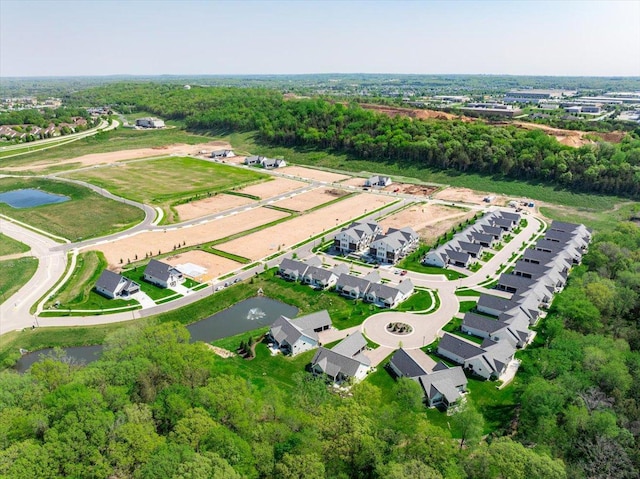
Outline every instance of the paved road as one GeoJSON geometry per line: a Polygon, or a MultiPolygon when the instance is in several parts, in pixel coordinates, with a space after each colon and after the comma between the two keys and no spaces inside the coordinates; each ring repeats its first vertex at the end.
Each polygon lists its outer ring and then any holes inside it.
{"type": "Polygon", "coordinates": [[[29,312],[32,305],[49,290],[54,283],[63,275],[66,267],[66,253],[55,248],[59,245],[52,240],[11,222],[0,218],[0,232],[30,246],[32,255],[39,260],[38,267],[33,277],[17,292],[0,305],[0,334],[19,329],[31,327],[36,323],[36,319],[29,312]]]}

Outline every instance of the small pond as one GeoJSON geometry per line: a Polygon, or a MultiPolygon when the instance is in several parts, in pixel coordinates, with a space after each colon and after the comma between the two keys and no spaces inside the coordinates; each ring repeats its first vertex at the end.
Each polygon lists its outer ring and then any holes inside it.
{"type": "MultiPolygon", "coordinates": [[[[254,297],[240,302],[228,308],[200,321],[187,326],[190,333],[192,342],[197,341],[211,342],[215,340],[236,335],[245,332],[271,325],[281,314],[292,318],[296,316],[299,308],[265,297],[254,297]]],[[[100,357],[103,348],[100,344],[92,346],[72,347],[64,349],[67,356],[74,359],[78,362],[85,364],[95,361],[100,357]]],[[[54,350],[49,348],[25,354],[19,359],[15,367],[18,372],[23,373],[34,363],[38,361],[42,354],[48,354],[54,350]]]]}
{"type": "Polygon", "coordinates": [[[62,195],[53,194],[37,189],[20,189],[6,192],[0,194],[0,203],[5,203],[14,208],[29,208],[49,204],[62,203],[70,200],[70,197],[62,195]]]}

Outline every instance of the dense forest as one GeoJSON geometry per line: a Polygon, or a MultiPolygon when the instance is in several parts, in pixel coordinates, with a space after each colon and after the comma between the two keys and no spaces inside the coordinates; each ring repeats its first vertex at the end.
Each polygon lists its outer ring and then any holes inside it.
{"type": "Polygon", "coordinates": [[[629,132],[619,145],[602,142],[577,148],[564,146],[542,131],[525,131],[512,126],[493,126],[481,121],[472,122],[433,120],[415,120],[399,116],[391,118],[359,107],[355,104],[343,104],[320,99],[302,99],[285,101],[280,93],[267,89],[194,88],[187,90],[168,85],[142,84],[122,84],[88,90],[73,97],[74,103],[133,105],[167,118],[184,120],[189,128],[200,130],[258,130],[260,139],[268,144],[288,146],[302,146],[348,153],[356,157],[377,161],[465,172],[474,172],[508,178],[544,181],[578,191],[593,192],[638,197],[640,193],[640,130],[629,132]]]}
{"type": "Polygon", "coordinates": [[[613,231],[596,236],[582,266],[577,268],[540,327],[536,342],[520,354],[522,364],[516,385],[515,405],[490,411],[501,416],[502,427],[483,437],[484,419],[474,405],[473,394],[462,409],[445,419],[449,427],[437,427],[425,414],[419,386],[410,380],[397,381],[385,392],[367,380],[354,386],[348,395],[335,394],[322,380],[302,371],[295,373],[289,385],[253,372],[249,369],[232,369],[201,343],[190,343],[187,329],[173,322],[121,329],[108,338],[102,360],[83,367],[57,355],[35,364],[27,374],[0,372],[0,477],[13,479],[73,477],[80,478],[378,478],[526,479],[545,478],[633,479],[640,470],[640,336],[637,331],[640,305],[640,227],[625,222],[613,231]]]}

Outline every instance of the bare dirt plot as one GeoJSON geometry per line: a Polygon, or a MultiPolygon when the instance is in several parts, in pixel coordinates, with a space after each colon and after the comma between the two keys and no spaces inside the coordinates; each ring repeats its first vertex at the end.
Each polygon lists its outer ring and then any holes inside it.
{"type": "Polygon", "coordinates": [[[440,188],[436,186],[413,184],[399,183],[394,183],[384,189],[387,191],[396,191],[403,194],[408,194],[427,197],[431,196],[440,188]]]}
{"type": "Polygon", "coordinates": [[[424,119],[454,120],[457,119],[467,122],[475,121],[474,119],[466,116],[457,115],[435,110],[406,108],[372,104],[360,104],[361,107],[365,109],[376,111],[391,117],[400,116],[407,116],[411,118],[424,119]]]}
{"type": "Polygon", "coordinates": [[[348,221],[380,207],[393,201],[395,199],[379,195],[361,194],[344,200],[321,209],[235,240],[215,246],[221,250],[255,260],[271,255],[282,249],[293,245],[348,221]]]}
{"type": "Polygon", "coordinates": [[[312,180],[328,182],[336,182],[350,178],[349,176],[315,169],[297,166],[289,166],[278,170],[280,172],[312,180]]]}
{"type": "Polygon", "coordinates": [[[78,168],[104,164],[109,164],[127,160],[137,159],[151,157],[165,156],[174,154],[183,155],[193,155],[198,154],[201,150],[231,148],[228,143],[220,141],[214,141],[209,143],[193,145],[183,144],[177,144],[160,147],[123,150],[104,153],[98,153],[85,155],[75,158],[63,160],[47,160],[39,163],[37,162],[22,166],[3,168],[8,171],[38,170],[54,166],[77,163],[74,167],[78,168]]]}
{"type": "Polygon", "coordinates": [[[264,208],[256,208],[251,210],[193,226],[173,229],[167,227],[166,232],[162,231],[145,232],[134,236],[128,237],[104,244],[94,246],[90,248],[104,253],[110,267],[115,268],[121,267],[120,258],[126,265],[128,258],[133,262],[137,254],[139,260],[145,258],[145,254],[159,255],[159,251],[165,253],[172,251],[174,246],[186,243],[187,247],[215,240],[253,228],[287,216],[287,214],[280,211],[264,208]]]}
{"type": "Polygon", "coordinates": [[[311,191],[300,194],[293,197],[281,200],[274,203],[273,204],[280,207],[296,211],[304,211],[331,201],[348,194],[347,191],[329,188],[319,188],[311,191]]]}
{"type": "Polygon", "coordinates": [[[341,185],[345,185],[359,187],[364,187],[366,179],[364,178],[350,178],[345,181],[340,182],[341,185]]]}
{"type": "Polygon", "coordinates": [[[450,230],[455,226],[460,224],[474,216],[476,212],[472,211],[465,212],[460,209],[458,214],[454,213],[448,216],[441,217],[431,224],[427,225],[421,229],[417,229],[416,231],[424,242],[428,244],[433,244],[437,238],[450,230]]]}
{"type": "Polygon", "coordinates": [[[185,221],[224,211],[241,206],[253,203],[255,201],[246,197],[223,194],[217,194],[215,196],[201,200],[194,201],[189,203],[176,206],[175,209],[179,216],[179,221],[185,221]]]}
{"type": "Polygon", "coordinates": [[[501,205],[503,206],[507,204],[509,200],[506,196],[479,192],[465,188],[449,187],[435,194],[434,198],[442,200],[474,204],[501,205]],[[485,203],[483,199],[487,196],[492,196],[495,198],[489,203],[485,203]]]}
{"type": "Polygon", "coordinates": [[[607,142],[620,143],[627,133],[620,131],[615,131],[606,133],[579,131],[581,130],[568,130],[556,128],[547,125],[516,121],[512,123],[520,128],[529,130],[538,129],[545,131],[549,135],[557,139],[561,144],[574,147],[580,147],[589,144],[595,144],[594,137],[598,137],[607,142]]]}
{"type": "Polygon", "coordinates": [[[436,205],[418,204],[405,209],[380,221],[379,223],[383,229],[410,227],[417,231],[425,229],[427,226],[436,224],[446,219],[457,218],[461,218],[467,214],[470,210],[441,205],[436,205]]]}
{"type": "Polygon", "coordinates": [[[257,196],[264,199],[279,195],[291,191],[307,186],[307,183],[297,181],[284,178],[276,178],[273,180],[254,185],[238,190],[238,192],[257,196]]]}
{"type": "Polygon", "coordinates": [[[200,266],[207,269],[206,273],[193,279],[199,282],[206,282],[243,266],[243,265],[232,260],[208,253],[204,251],[197,250],[193,250],[185,253],[181,253],[170,257],[164,258],[163,262],[167,263],[173,266],[190,263],[200,266]]]}

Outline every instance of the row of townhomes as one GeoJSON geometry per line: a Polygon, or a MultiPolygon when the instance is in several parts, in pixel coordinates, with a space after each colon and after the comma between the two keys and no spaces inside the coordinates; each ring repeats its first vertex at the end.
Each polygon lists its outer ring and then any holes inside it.
{"type": "Polygon", "coordinates": [[[475,259],[480,259],[485,248],[491,248],[502,239],[503,235],[511,232],[519,226],[521,218],[521,214],[499,211],[495,211],[486,214],[472,225],[457,233],[451,240],[428,253],[423,260],[423,264],[444,268],[449,265],[467,268],[475,259]]]}
{"type": "MultiPolygon", "coordinates": [[[[121,298],[128,298],[140,291],[140,285],[137,283],[117,273],[108,270],[104,270],[98,280],[95,287],[97,292],[110,299],[121,298]]],[[[148,282],[162,288],[174,287],[184,282],[185,278],[183,274],[171,265],[152,259],[147,265],[143,274],[143,279],[148,282]]]]}
{"type": "Polygon", "coordinates": [[[321,260],[314,255],[305,261],[301,261],[287,258],[283,259],[279,267],[279,274],[284,278],[291,281],[299,281],[303,284],[307,284],[317,289],[327,289],[335,286],[336,291],[342,295],[352,299],[360,299],[377,305],[381,307],[393,308],[409,297],[414,291],[414,286],[410,279],[406,279],[395,285],[382,283],[381,278],[377,271],[372,271],[363,277],[350,274],[348,266],[343,264],[335,266],[331,269],[322,268],[321,260]]]}
{"type": "Polygon", "coordinates": [[[424,392],[426,404],[430,407],[447,407],[457,402],[466,391],[467,379],[462,368],[458,366],[450,368],[442,362],[437,363],[420,349],[407,350],[400,348],[392,357],[389,363],[389,367],[397,377],[407,377],[417,382],[424,392]]]}
{"type": "Polygon", "coordinates": [[[389,228],[386,234],[382,234],[382,230],[376,222],[356,222],[342,229],[334,238],[334,249],[344,254],[359,253],[364,253],[368,251],[369,256],[377,262],[383,264],[394,264],[411,252],[418,246],[419,236],[412,228],[406,227],[401,229],[389,228]]]}
{"type": "Polygon", "coordinates": [[[250,166],[255,165],[255,166],[259,165],[264,168],[267,169],[281,168],[287,166],[285,160],[281,159],[272,159],[262,156],[250,156],[245,158],[244,164],[250,166]]]}
{"type": "MultiPolygon", "coordinates": [[[[311,361],[311,369],[313,373],[325,375],[335,383],[340,384],[349,379],[362,380],[371,369],[371,362],[363,353],[367,348],[367,341],[360,332],[356,332],[344,339],[331,349],[320,347],[311,361]]],[[[321,346],[318,334],[333,327],[328,311],[324,310],[294,319],[281,316],[272,324],[267,336],[271,348],[276,349],[284,354],[293,356],[321,346]]]]}
{"type": "Polygon", "coordinates": [[[446,332],[436,349],[439,355],[463,366],[466,371],[486,379],[499,378],[504,374],[517,349],[524,347],[532,341],[534,334],[529,328],[537,323],[540,316],[540,308],[549,306],[554,294],[564,289],[570,268],[580,263],[591,239],[591,233],[585,226],[561,222],[553,222],[543,237],[538,240],[533,248],[525,250],[522,258],[517,261],[512,273],[500,275],[496,289],[513,294],[510,299],[484,294],[479,297],[475,312],[466,312],[461,327],[462,332],[484,339],[480,345],[446,332]]]}

